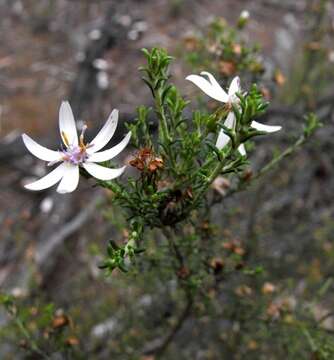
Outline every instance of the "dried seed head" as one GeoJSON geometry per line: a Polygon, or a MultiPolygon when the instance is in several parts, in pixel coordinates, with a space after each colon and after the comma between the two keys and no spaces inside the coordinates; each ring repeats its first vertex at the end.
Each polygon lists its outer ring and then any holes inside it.
{"type": "Polygon", "coordinates": [[[129,161],[129,164],[134,167],[138,169],[139,171],[143,171],[145,167],[145,165],[143,161],[138,158],[136,158],[134,159],[129,161]]]}
{"type": "Polygon", "coordinates": [[[160,158],[156,158],[151,161],[150,161],[148,165],[148,169],[150,172],[154,172],[158,170],[159,169],[163,168],[163,160],[160,158]]]}
{"type": "Polygon", "coordinates": [[[52,322],[52,327],[55,329],[64,327],[69,325],[69,318],[65,315],[61,315],[54,317],[54,318],[52,322]]]}

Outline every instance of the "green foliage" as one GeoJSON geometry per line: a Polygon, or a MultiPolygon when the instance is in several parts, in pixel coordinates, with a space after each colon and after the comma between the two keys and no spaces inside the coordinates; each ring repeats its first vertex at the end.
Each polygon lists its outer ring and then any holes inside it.
{"type": "Polygon", "coordinates": [[[332,33],[332,20],[330,8],[332,5],[330,0],[315,0],[307,3],[307,10],[305,14],[306,32],[304,38],[305,40],[300,43],[297,49],[295,59],[289,75],[288,80],[282,90],[282,97],[286,103],[293,105],[297,103],[301,103],[311,109],[316,109],[319,94],[324,93],[329,90],[331,84],[334,78],[333,63],[330,58],[334,53],[333,42],[331,41],[332,33]]]}
{"type": "Polygon", "coordinates": [[[239,74],[243,79],[248,77],[252,81],[257,81],[262,74],[264,69],[259,53],[260,48],[258,44],[249,45],[241,31],[246,28],[248,20],[240,18],[236,27],[229,26],[224,18],[216,18],[209,26],[207,31],[202,34],[187,37],[184,41],[186,50],[185,58],[194,70],[202,71],[204,69],[210,72],[219,73],[223,80],[226,81],[232,76],[239,74]]]}
{"type": "MultiPolygon", "coordinates": [[[[126,210],[130,235],[126,244],[118,245],[112,241],[108,244],[108,255],[101,266],[110,273],[116,268],[127,272],[129,261],[135,261],[135,255],[142,252],[145,247],[145,231],[149,228],[159,228],[163,230],[167,227],[175,226],[182,222],[187,223],[201,210],[205,200],[205,196],[214,180],[219,176],[231,176],[231,181],[242,182],[242,174],[248,162],[246,157],[240,155],[237,147],[255,137],[266,133],[251,128],[252,121],[264,113],[268,105],[255,84],[248,92],[237,94],[239,100],[238,105],[228,104],[215,110],[212,114],[196,109],[190,119],[184,115],[184,111],[189,103],[182,96],[176,87],[170,81],[169,67],[173,58],[167,54],[165,50],[155,48],[150,51],[143,49],[147,64],[139,69],[144,73],[143,80],[151,90],[154,101],[154,112],[156,116],[158,128],[157,137],[150,130],[148,116],[151,110],[143,106],[139,107],[136,121],[128,126],[133,133],[133,143],[137,152],[129,163],[137,170],[137,177],[129,178],[126,184],[108,181],[99,181],[100,186],[110,189],[114,195],[114,201],[126,210]],[[221,128],[232,140],[220,151],[215,145],[215,140],[221,128]],[[227,128],[224,124],[229,111],[227,107],[232,105],[236,120],[234,128],[227,128]]],[[[310,116],[303,134],[311,134],[317,127],[317,118],[310,116]]],[[[292,152],[297,146],[288,150],[284,157],[292,152]]],[[[270,168],[282,158],[274,159],[270,168]]],[[[195,246],[191,252],[198,251],[195,246]]]]}
{"type": "Polygon", "coordinates": [[[50,355],[54,352],[61,351],[68,356],[74,355],[75,350],[75,346],[78,345],[78,340],[74,334],[72,319],[62,312],[57,311],[52,303],[42,304],[36,302],[32,305],[27,304],[22,300],[6,294],[0,294],[0,303],[4,308],[10,320],[7,324],[0,329],[0,336],[12,341],[16,342],[27,355],[41,359],[50,359],[50,355]]]}
{"type": "Polygon", "coordinates": [[[319,120],[315,114],[311,113],[305,117],[304,132],[305,139],[313,135],[317,129],[321,128],[322,127],[322,123],[319,120]]]}

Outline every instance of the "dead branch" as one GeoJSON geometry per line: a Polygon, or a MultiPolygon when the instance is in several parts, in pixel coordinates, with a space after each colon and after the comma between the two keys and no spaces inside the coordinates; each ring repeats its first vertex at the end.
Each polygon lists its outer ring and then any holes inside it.
{"type": "Polygon", "coordinates": [[[144,347],[143,352],[142,350],[143,355],[154,355],[161,356],[175,337],[179,331],[182,327],[184,323],[188,318],[191,312],[193,305],[193,298],[188,295],[186,305],[184,309],[178,318],[176,323],[173,328],[169,331],[167,335],[161,338],[155,339],[146,345],[144,347]]]}
{"type": "Polygon", "coordinates": [[[98,70],[93,65],[95,59],[102,58],[105,52],[109,50],[120,42],[124,41],[126,37],[126,32],[123,26],[118,22],[115,13],[117,15],[115,3],[109,7],[103,24],[100,30],[100,38],[96,40],[92,40],[85,50],[84,60],[79,65],[77,76],[70,92],[70,97],[71,105],[75,114],[80,117],[83,111],[83,109],[93,101],[99,91],[96,81],[96,77],[98,70]]]}
{"type": "MultiPolygon", "coordinates": [[[[56,225],[50,221],[41,232],[39,236],[39,240],[35,255],[35,260],[40,270],[42,270],[43,275],[47,275],[48,271],[53,267],[58,254],[63,244],[67,239],[78,231],[88,220],[94,213],[98,202],[102,199],[99,196],[90,201],[88,206],[84,207],[81,211],[62,226],[56,225]]],[[[64,201],[69,202],[72,200],[70,199],[64,201]]],[[[62,203],[60,206],[64,207],[62,203]]]]}

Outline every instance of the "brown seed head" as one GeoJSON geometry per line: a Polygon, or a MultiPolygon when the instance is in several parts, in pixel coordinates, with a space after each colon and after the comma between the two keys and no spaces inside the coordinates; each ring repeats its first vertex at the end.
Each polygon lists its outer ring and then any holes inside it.
{"type": "Polygon", "coordinates": [[[69,325],[69,318],[65,315],[58,315],[60,316],[55,316],[52,322],[52,326],[54,329],[59,328],[65,327],[65,326],[69,325]]]}

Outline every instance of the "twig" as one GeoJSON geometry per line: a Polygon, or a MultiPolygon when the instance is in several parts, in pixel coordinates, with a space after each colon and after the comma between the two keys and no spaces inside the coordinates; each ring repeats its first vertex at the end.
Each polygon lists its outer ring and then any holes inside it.
{"type": "Polygon", "coordinates": [[[116,16],[117,4],[112,4],[106,13],[103,26],[100,28],[101,36],[98,40],[93,41],[86,47],[84,60],[80,63],[77,76],[73,84],[70,95],[71,105],[76,116],[80,117],[84,108],[93,101],[99,91],[96,81],[96,76],[98,71],[94,65],[95,60],[103,57],[105,52],[116,45],[117,43],[125,40],[126,36],[126,31],[116,20],[116,16]]]}
{"type": "Polygon", "coordinates": [[[20,318],[15,318],[15,323],[19,329],[20,331],[29,343],[30,346],[32,351],[37,355],[41,357],[41,359],[43,359],[47,360],[51,358],[41,350],[35,341],[31,336],[23,323],[20,318]]]}
{"type": "MultiPolygon", "coordinates": [[[[168,231],[165,227],[161,229],[163,230],[162,231],[167,240],[171,250],[172,250],[179,263],[179,268],[182,268],[184,265],[184,261],[183,256],[180,251],[173,238],[173,236],[170,231],[168,231]]],[[[177,270],[179,270],[178,268],[177,270]]]]}
{"type": "Polygon", "coordinates": [[[91,201],[88,206],[84,208],[80,213],[67,223],[57,232],[48,238],[47,241],[43,242],[39,248],[37,248],[36,253],[35,259],[38,266],[43,267],[47,263],[49,263],[49,258],[54,252],[56,248],[64,242],[67,238],[75,233],[93,214],[96,208],[97,204],[101,199],[101,197],[97,197],[97,198],[91,201]]]}
{"type": "Polygon", "coordinates": [[[334,311],[332,311],[324,315],[317,321],[317,325],[319,325],[329,318],[334,317],[334,311]]]}
{"type": "Polygon", "coordinates": [[[176,335],[181,328],[185,321],[189,316],[191,312],[193,304],[193,298],[187,295],[187,300],[186,305],[184,309],[180,315],[175,325],[165,337],[154,340],[144,348],[143,353],[145,355],[156,355],[161,356],[173,340],[176,335]]]}
{"type": "MultiPolygon", "coordinates": [[[[186,304],[183,311],[178,318],[176,323],[165,337],[156,339],[147,345],[142,352],[145,355],[156,355],[161,356],[175,337],[180,329],[181,329],[184,323],[191,313],[192,307],[193,307],[194,297],[191,291],[185,282],[181,282],[181,286],[185,292],[186,298],[186,304]]],[[[167,228],[163,228],[162,230],[170,246],[171,250],[175,256],[178,262],[178,266],[175,270],[176,276],[178,276],[178,272],[184,265],[184,258],[180,250],[175,242],[173,238],[173,234],[167,228]]]]}
{"type": "Polygon", "coordinates": [[[259,178],[261,177],[268,172],[279,163],[284,159],[292,154],[297,150],[306,142],[307,138],[303,135],[298,138],[298,139],[293,145],[289,147],[278,156],[273,159],[258,172],[253,178],[254,180],[259,178]]]}
{"type": "Polygon", "coordinates": [[[262,0],[261,3],[262,6],[269,7],[274,9],[275,8],[279,10],[282,10],[290,12],[300,13],[305,11],[306,9],[305,2],[303,3],[297,1],[296,0],[294,5],[290,4],[285,4],[284,2],[280,1],[281,2],[266,0],[262,0]],[[300,4],[302,5],[297,5],[300,4]]]}

